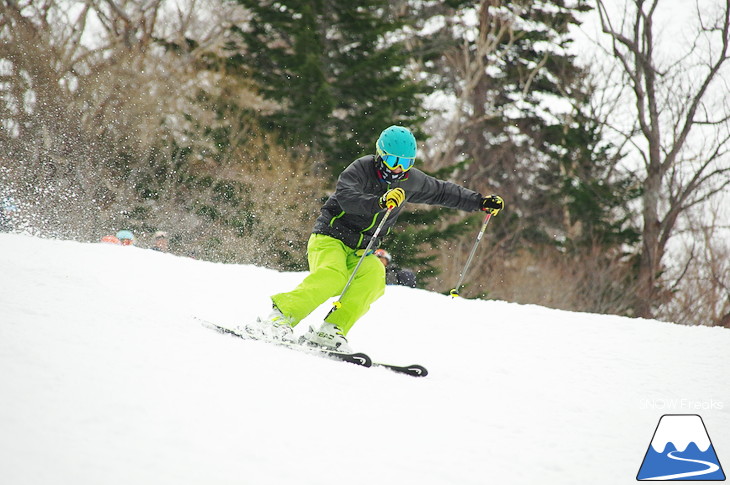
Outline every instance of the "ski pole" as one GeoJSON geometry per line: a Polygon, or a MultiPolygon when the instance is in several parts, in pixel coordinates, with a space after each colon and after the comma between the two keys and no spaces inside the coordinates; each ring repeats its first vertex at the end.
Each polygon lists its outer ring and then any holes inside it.
{"type": "Polygon", "coordinates": [[[352,282],[356,274],[364,259],[368,254],[372,247],[386,221],[390,215],[395,206],[388,206],[387,210],[383,218],[373,234],[364,252],[353,271],[340,296],[337,301],[334,302],[331,312],[341,307],[341,302],[352,282]]]}
{"type": "Polygon", "coordinates": [[[459,280],[456,286],[450,292],[450,296],[453,298],[459,296],[459,290],[461,287],[468,269],[475,254],[478,245],[481,239],[485,232],[492,214],[488,212],[485,217],[483,224],[480,231],[477,236],[466,263],[462,271],[461,271],[459,280]]]}

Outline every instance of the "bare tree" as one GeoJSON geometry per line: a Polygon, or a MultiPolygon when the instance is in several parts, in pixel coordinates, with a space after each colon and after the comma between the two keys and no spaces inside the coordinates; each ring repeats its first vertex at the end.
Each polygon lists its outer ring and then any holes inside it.
{"type": "Polygon", "coordinates": [[[730,17],[730,2],[723,0],[712,3],[696,0],[694,7],[694,18],[683,18],[682,24],[695,26],[693,39],[673,39],[671,55],[660,50],[657,35],[660,26],[655,23],[660,11],[660,0],[627,0],[626,8],[617,14],[611,13],[604,0],[597,1],[602,31],[610,37],[612,59],[619,67],[626,90],[617,96],[629,96],[629,101],[621,105],[630,110],[631,122],[623,125],[612,124],[612,128],[625,140],[629,141],[642,164],[641,180],[643,187],[641,215],[643,225],[640,258],[638,296],[635,312],[637,316],[650,317],[665,295],[661,279],[668,242],[675,232],[678,217],[692,207],[700,205],[730,184],[728,156],[730,145],[730,101],[727,96],[728,57],[730,17]]]}
{"type": "Polygon", "coordinates": [[[0,0],[0,118],[5,129],[0,135],[0,140],[8,146],[29,147],[47,146],[52,158],[62,158],[63,150],[53,150],[77,139],[83,130],[95,136],[127,123],[127,134],[142,139],[173,135],[179,137],[190,125],[184,119],[192,117],[207,123],[211,116],[192,99],[201,91],[214,96],[225,90],[235,90],[238,99],[256,109],[267,108],[254,93],[253,85],[240,81],[235,87],[233,78],[227,78],[222,58],[225,47],[233,42],[227,35],[232,24],[246,20],[246,12],[234,3],[211,0],[169,1],[98,0],[71,5],[63,0],[0,0]]]}
{"type": "Polygon", "coordinates": [[[305,247],[291,240],[304,241],[326,181],[315,172],[311,158],[289,154],[265,136],[249,112],[275,110],[272,103],[262,101],[249,77],[227,60],[237,43],[229,34],[233,24],[246,22],[247,12],[235,2],[215,0],[92,0],[74,3],[64,0],[0,0],[0,196],[11,194],[22,202],[24,218],[31,218],[26,225],[35,233],[89,241],[121,228],[134,229],[141,238],[159,228],[169,229],[180,250],[210,259],[290,266],[303,259],[305,247]],[[282,228],[283,211],[303,214],[282,228]]]}
{"type": "Polygon", "coordinates": [[[164,140],[174,140],[180,144],[211,144],[205,136],[193,137],[193,121],[209,128],[214,121],[210,109],[195,102],[194,96],[202,91],[214,97],[224,89],[235,90],[240,100],[258,106],[250,85],[232,86],[223,69],[202,58],[214,58],[222,48],[227,27],[242,17],[242,9],[232,4],[213,5],[201,0],[177,3],[161,0],[143,2],[103,0],[72,5],[62,0],[0,0],[0,140],[4,166],[15,169],[16,176],[35,187],[64,189],[52,191],[67,199],[68,193],[73,193],[76,210],[84,197],[93,207],[99,199],[110,199],[104,192],[124,199],[132,189],[112,182],[104,167],[115,152],[126,151],[129,157],[137,157],[147,148],[164,140]]]}
{"type": "Polygon", "coordinates": [[[675,298],[657,311],[659,317],[682,324],[730,327],[730,245],[727,237],[730,232],[730,227],[721,223],[721,201],[713,201],[711,210],[695,211],[686,215],[686,229],[677,236],[683,241],[678,252],[682,257],[674,257],[675,263],[667,270],[673,272],[675,283],[670,289],[675,298]]]}
{"type": "MultiPolygon", "coordinates": [[[[434,126],[433,130],[438,138],[436,145],[438,149],[429,157],[429,166],[437,170],[453,164],[461,159],[464,148],[459,142],[465,132],[478,132],[483,123],[496,114],[488,110],[490,82],[486,69],[499,58],[498,51],[508,50],[515,42],[515,33],[513,29],[513,15],[501,0],[481,0],[475,9],[478,16],[478,23],[474,29],[469,28],[464,20],[457,17],[446,20],[452,30],[460,31],[461,44],[444,53],[444,65],[453,73],[454,103],[445,119],[436,118],[431,122],[441,126],[434,126]]],[[[519,3],[512,7],[519,8],[519,3]]]]}

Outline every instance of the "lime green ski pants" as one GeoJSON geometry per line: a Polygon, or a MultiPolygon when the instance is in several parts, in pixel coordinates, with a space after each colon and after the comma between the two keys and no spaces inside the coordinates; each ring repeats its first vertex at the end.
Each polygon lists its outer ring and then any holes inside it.
{"type": "MultiPolygon", "coordinates": [[[[292,291],[271,296],[273,302],[283,314],[293,319],[293,325],[297,324],[330,298],[340,295],[363,253],[363,250],[353,250],[337,239],[322,234],[312,234],[309,240],[307,249],[310,274],[292,291]]],[[[383,295],[385,290],[385,267],[375,255],[368,255],[364,259],[349,288],[341,302],[341,306],[327,315],[325,321],[337,325],[346,335],[357,320],[369,310],[371,304],[383,295]]]]}

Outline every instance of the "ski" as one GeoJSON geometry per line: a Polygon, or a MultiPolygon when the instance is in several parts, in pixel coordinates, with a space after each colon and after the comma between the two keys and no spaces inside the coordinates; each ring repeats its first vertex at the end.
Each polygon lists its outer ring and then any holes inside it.
{"type": "Polygon", "coordinates": [[[365,367],[371,367],[372,361],[368,355],[360,352],[354,353],[346,353],[323,349],[281,341],[271,341],[256,338],[248,334],[207,321],[201,320],[202,325],[223,334],[231,335],[245,340],[260,341],[268,343],[309,354],[327,357],[365,367]]]}
{"type": "Polygon", "coordinates": [[[321,349],[295,343],[258,339],[248,334],[213,323],[202,319],[198,319],[202,325],[217,332],[234,336],[246,340],[260,341],[280,346],[302,352],[334,359],[355,364],[364,367],[378,367],[387,369],[394,372],[404,374],[415,377],[424,377],[428,375],[427,369],[421,365],[415,364],[407,366],[400,366],[372,361],[368,355],[360,352],[354,353],[344,353],[325,349],[321,349]]]}
{"type": "Polygon", "coordinates": [[[394,372],[406,374],[415,377],[424,377],[428,375],[428,372],[426,368],[422,366],[417,364],[413,364],[408,366],[400,366],[389,364],[382,363],[378,362],[373,362],[371,367],[380,367],[388,369],[394,372]]]}

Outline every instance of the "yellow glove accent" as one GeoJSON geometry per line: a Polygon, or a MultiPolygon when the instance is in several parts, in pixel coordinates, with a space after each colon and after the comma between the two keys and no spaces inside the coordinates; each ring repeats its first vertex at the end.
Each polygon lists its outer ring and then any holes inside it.
{"type": "Polygon", "coordinates": [[[496,195],[490,195],[482,199],[482,210],[489,212],[493,216],[497,216],[500,211],[504,208],[504,201],[500,196],[496,195]]]}
{"type": "Polygon", "coordinates": [[[402,188],[395,188],[387,191],[380,199],[380,206],[384,208],[392,209],[399,206],[404,202],[406,197],[405,192],[402,188]]]}

